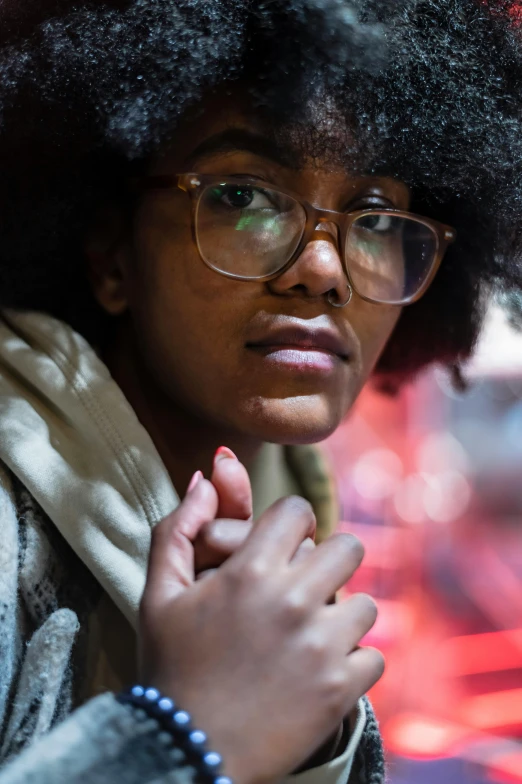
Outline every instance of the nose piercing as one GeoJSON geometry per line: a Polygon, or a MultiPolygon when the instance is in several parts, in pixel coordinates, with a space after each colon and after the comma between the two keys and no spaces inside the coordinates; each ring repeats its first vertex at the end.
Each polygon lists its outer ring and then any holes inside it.
{"type": "Polygon", "coordinates": [[[351,300],[353,295],[353,291],[350,285],[347,282],[347,297],[344,302],[335,301],[337,298],[337,294],[334,288],[330,290],[327,295],[327,301],[334,307],[341,308],[346,306],[351,300]]]}

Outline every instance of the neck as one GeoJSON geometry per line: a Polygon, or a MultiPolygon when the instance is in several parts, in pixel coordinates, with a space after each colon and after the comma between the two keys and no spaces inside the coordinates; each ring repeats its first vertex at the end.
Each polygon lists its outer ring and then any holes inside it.
{"type": "Polygon", "coordinates": [[[228,446],[249,470],[263,443],[246,437],[218,424],[210,422],[173,399],[157,383],[135,347],[121,335],[117,335],[105,352],[103,357],[114,379],[118,383],[141,423],[149,433],[179,495],[183,496],[185,489],[195,471],[201,470],[207,478],[211,476],[214,453],[221,446],[228,446]]]}

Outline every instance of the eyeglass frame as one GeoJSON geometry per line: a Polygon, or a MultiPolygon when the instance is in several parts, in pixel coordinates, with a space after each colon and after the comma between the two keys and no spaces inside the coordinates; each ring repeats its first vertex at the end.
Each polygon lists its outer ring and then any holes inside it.
{"type": "Polygon", "coordinates": [[[276,272],[256,277],[239,275],[219,269],[206,259],[202,251],[197,230],[197,216],[200,200],[204,190],[210,186],[223,183],[229,176],[213,174],[203,175],[193,172],[170,175],[149,175],[133,178],[129,181],[131,187],[139,191],[162,191],[179,189],[188,194],[191,202],[191,224],[192,236],[200,257],[204,264],[215,272],[231,279],[245,281],[267,282],[276,278],[283,274],[295,263],[321,224],[331,223],[337,227],[339,233],[337,245],[344,273],[349,284],[361,299],[374,304],[393,305],[402,307],[418,301],[426,292],[433,281],[448,248],[455,240],[457,235],[454,228],[430,218],[406,211],[369,208],[347,212],[341,212],[317,207],[290,190],[282,189],[263,180],[245,175],[230,176],[230,184],[247,185],[265,190],[269,189],[291,198],[303,207],[306,218],[300,241],[288,260],[276,272]],[[437,245],[430,272],[420,289],[412,296],[396,302],[385,302],[367,297],[359,292],[351,278],[346,257],[346,245],[350,229],[354,222],[361,217],[368,214],[377,215],[391,215],[398,218],[411,219],[428,227],[435,234],[437,245]]]}

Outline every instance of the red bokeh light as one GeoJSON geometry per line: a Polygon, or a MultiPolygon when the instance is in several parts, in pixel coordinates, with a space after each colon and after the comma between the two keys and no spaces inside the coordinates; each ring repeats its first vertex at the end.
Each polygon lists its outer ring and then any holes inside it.
{"type": "MultiPolygon", "coordinates": [[[[509,380],[480,378],[476,392],[463,403],[432,374],[394,400],[365,391],[350,420],[326,445],[338,475],[344,518],[342,528],[361,537],[367,553],[363,564],[345,592],[368,591],[378,600],[379,619],[365,641],[382,649],[387,659],[387,671],[370,695],[377,710],[388,755],[418,761],[457,759],[492,781],[522,784],[522,485],[522,440],[515,429],[511,443],[515,453],[507,455],[505,429],[522,420],[522,372],[509,380]],[[507,392],[500,394],[497,385],[503,383],[507,392]]],[[[459,773],[451,782],[465,783],[459,773]]]]}

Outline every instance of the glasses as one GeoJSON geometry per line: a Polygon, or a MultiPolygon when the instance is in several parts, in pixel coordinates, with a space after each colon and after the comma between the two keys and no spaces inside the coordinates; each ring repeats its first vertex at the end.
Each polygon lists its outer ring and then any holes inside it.
{"type": "Polygon", "coordinates": [[[447,248],[457,237],[453,228],[411,213],[390,209],[366,209],[345,213],[317,208],[290,192],[268,186],[266,182],[245,176],[223,176],[186,173],[177,175],[148,176],[134,180],[133,184],[140,190],[164,190],[178,188],[190,195],[192,206],[192,232],[201,258],[206,265],[218,273],[237,280],[254,281],[268,281],[282,274],[296,261],[321,224],[333,224],[337,227],[339,248],[348,282],[361,298],[373,303],[404,305],[415,302],[424,294],[434,277],[447,248]]]}

